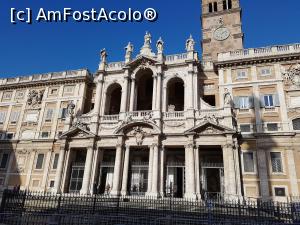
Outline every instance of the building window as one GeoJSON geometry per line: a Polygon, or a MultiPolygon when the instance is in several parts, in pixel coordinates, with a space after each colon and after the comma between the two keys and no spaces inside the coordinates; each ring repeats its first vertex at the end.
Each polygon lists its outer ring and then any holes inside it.
{"type": "Polygon", "coordinates": [[[267,76],[271,75],[271,69],[269,68],[265,68],[261,69],[261,75],[263,76],[267,76]]]}
{"type": "Polygon", "coordinates": [[[67,115],[68,109],[67,108],[64,108],[60,109],[60,111],[59,118],[64,119],[68,116],[67,115]]]}
{"type": "Polygon", "coordinates": [[[253,173],[255,172],[254,163],[254,153],[252,152],[244,152],[243,154],[243,158],[244,172],[249,173],[253,173]]]}
{"type": "Polygon", "coordinates": [[[0,165],[0,169],[6,169],[7,167],[9,156],[9,154],[7,153],[3,153],[1,157],[0,165]]]}
{"type": "Polygon", "coordinates": [[[74,85],[67,85],[69,86],[65,86],[64,89],[64,95],[69,95],[73,94],[74,90],[74,85]]]}
{"type": "Polygon", "coordinates": [[[216,2],[212,2],[214,3],[209,3],[209,11],[210,13],[215,12],[219,11],[218,10],[218,3],[216,2]]]}
{"type": "Polygon", "coordinates": [[[12,124],[16,124],[17,123],[19,118],[20,112],[16,111],[14,111],[11,113],[10,120],[11,125],[12,124]]]}
{"type": "Polygon", "coordinates": [[[6,116],[6,112],[0,112],[0,124],[4,124],[6,116]]]}
{"type": "Polygon", "coordinates": [[[42,132],[41,134],[41,138],[49,138],[49,132],[42,132]]]}
{"type": "Polygon", "coordinates": [[[14,136],[14,133],[6,133],[6,139],[8,140],[12,140],[14,136]]]}
{"type": "Polygon", "coordinates": [[[241,124],[240,127],[240,131],[243,133],[247,133],[251,132],[251,128],[250,124],[241,124]]]}
{"type": "Polygon", "coordinates": [[[264,106],[268,108],[270,108],[275,107],[273,95],[265,95],[264,98],[264,106]]]}
{"type": "Polygon", "coordinates": [[[58,153],[54,155],[53,166],[52,164],[52,169],[57,169],[58,164],[59,154],[58,153]]]}
{"type": "Polygon", "coordinates": [[[16,99],[23,99],[24,97],[24,92],[22,91],[18,91],[16,94],[16,99]]]}
{"type": "Polygon", "coordinates": [[[267,130],[270,131],[278,131],[278,124],[276,123],[268,123],[267,126],[267,130]]]}
{"type": "Polygon", "coordinates": [[[286,192],[284,187],[276,187],[274,188],[275,196],[278,197],[285,197],[286,196],[286,192]]]}
{"type": "Polygon", "coordinates": [[[58,89],[56,88],[52,88],[50,91],[50,95],[57,95],[58,91],[58,89]]]}
{"type": "Polygon", "coordinates": [[[42,169],[43,168],[44,154],[38,154],[38,155],[36,163],[35,169],[42,169]]]}
{"type": "Polygon", "coordinates": [[[250,107],[250,97],[246,96],[242,96],[244,97],[239,97],[239,108],[242,109],[249,109],[250,107]]]}
{"type": "Polygon", "coordinates": [[[4,92],[3,96],[3,100],[11,100],[12,96],[12,92],[4,92]]]}
{"type": "Polygon", "coordinates": [[[237,74],[237,79],[246,79],[248,75],[247,76],[247,71],[238,71],[237,74]]]}
{"type": "Polygon", "coordinates": [[[224,0],[223,3],[223,10],[228,10],[232,9],[232,1],[230,0],[224,0]]]}
{"type": "Polygon", "coordinates": [[[300,130],[300,118],[296,119],[295,119],[292,121],[293,125],[293,129],[296,130],[300,130]]]}
{"type": "Polygon", "coordinates": [[[49,184],[49,187],[51,188],[55,187],[54,186],[55,181],[53,180],[51,180],[49,184]]]}
{"type": "Polygon", "coordinates": [[[209,3],[209,13],[212,13],[213,11],[213,3],[209,3]]]}
{"type": "Polygon", "coordinates": [[[273,173],[282,173],[283,171],[282,161],[281,157],[281,153],[279,152],[271,152],[270,154],[271,158],[272,170],[273,173]]]}
{"type": "Polygon", "coordinates": [[[26,122],[37,122],[38,120],[38,116],[39,116],[38,112],[28,112],[25,119],[26,122]]]}
{"type": "Polygon", "coordinates": [[[53,113],[53,109],[47,109],[45,120],[47,122],[51,122],[52,121],[53,113]]]}

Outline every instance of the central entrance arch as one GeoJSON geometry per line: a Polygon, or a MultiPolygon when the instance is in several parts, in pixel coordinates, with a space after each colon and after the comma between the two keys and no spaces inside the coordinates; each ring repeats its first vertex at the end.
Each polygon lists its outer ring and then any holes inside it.
{"type": "Polygon", "coordinates": [[[141,111],[152,110],[153,87],[153,74],[152,70],[148,69],[144,69],[146,70],[139,70],[136,76],[137,84],[137,92],[136,101],[136,109],[137,111],[141,111]]]}

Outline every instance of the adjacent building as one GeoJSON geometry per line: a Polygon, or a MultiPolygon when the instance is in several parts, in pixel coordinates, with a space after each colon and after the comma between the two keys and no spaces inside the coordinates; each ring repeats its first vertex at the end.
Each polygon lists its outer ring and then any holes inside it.
{"type": "Polygon", "coordinates": [[[221,196],[235,197],[240,196],[270,198],[278,200],[299,196],[300,180],[300,44],[296,44],[250,49],[243,49],[243,34],[241,24],[241,9],[239,0],[202,0],[202,58],[196,52],[194,39],[190,36],[183,45],[185,52],[173,55],[164,55],[164,40],[158,39],[154,52],[151,45],[151,34],[147,33],[138,55],[133,56],[133,46],[130,42],[126,48],[124,61],[108,63],[105,48],[101,52],[100,68],[93,74],[86,69],[3,79],[0,82],[0,188],[15,188],[61,193],[73,192],[83,194],[136,195],[159,197],[198,198],[221,196]]]}

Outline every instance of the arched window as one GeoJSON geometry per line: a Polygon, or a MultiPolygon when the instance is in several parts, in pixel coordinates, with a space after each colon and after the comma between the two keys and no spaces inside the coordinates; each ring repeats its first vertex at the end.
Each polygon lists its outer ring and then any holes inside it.
{"type": "Polygon", "coordinates": [[[153,88],[153,72],[149,69],[145,69],[147,70],[142,70],[138,72],[136,77],[137,83],[137,87],[136,106],[136,110],[139,111],[148,110],[152,110],[152,106],[153,88]]]}
{"type": "Polygon", "coordinates": [[[121,87],[119,84],[113,84],[107,89],[106,100],[105,111],[105,115],[113,115],[118,114],[120,113],[121,97],[122,88],[121,87]]]}
{"type": "Polygon", "coordinates": [[[293,129],[296,130],[300,130],[300,118],[296,119],[295,119],[292,121],[293,125],[293,129]]]}
{"type": "Polygon", "coordinates": [[[184,81],[180,78],[175,77],[177,78],[173,78],[168,82],[167,87],[167,111],[184,111],[184,81]]]}

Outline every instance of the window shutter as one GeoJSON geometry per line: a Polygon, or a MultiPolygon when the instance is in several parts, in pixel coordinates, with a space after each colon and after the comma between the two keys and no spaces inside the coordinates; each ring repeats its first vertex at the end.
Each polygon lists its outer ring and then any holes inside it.
{"type": "Polygon", "coordinates": [[[276,106],[280,106],[280,103],[279,96],[280,95],[276,94],[272,97],[274,97],[274,105],[276,106]]]}
{"type": "Polygon", "coordinates": [[[67,111],[68,109],[67,108],[63,108],[62,111],[62,118],[66,118],[67,116],[67,111]]]}
{"type": "Polygon", "coordinates": [[[249,108],[254,108],[254,97],[253,96],[249,96],[248,98],[249,104],[249,108]]]}
{"type": "Polygon", "coordinates": [[[234,104],[234,108],[240,108],[240,102],[239,97],[234,97],[233,100],[234,104]]]}
{"type": "Polygon", "coordinates": [[[264,96],[262,96],[264,95],[260,96],[260,103],[261,107],[265,107],[265,105],[264,96]]]}
{"type": "Polygon", "coordinates": [[[59,109],[59,114],[58,118],[63,118],[63,109],[59,109]]]}
{"type": "Polygon", "coordinates": [[[0,123],[4,123],[5,122],[6,112],[0,112],[0,123]]]}

